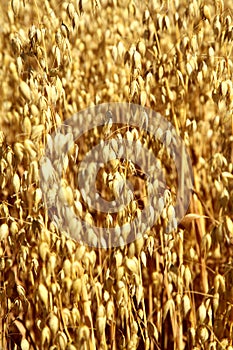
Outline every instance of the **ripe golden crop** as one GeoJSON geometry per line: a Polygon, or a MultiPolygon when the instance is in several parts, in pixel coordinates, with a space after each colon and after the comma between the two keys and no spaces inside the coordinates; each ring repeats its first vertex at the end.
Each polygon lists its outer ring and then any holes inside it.
{"type": "MultiPolygon", "coordinates": [[[[115,350],[154,349],[229,349],[233,348],[233,151],[233,9],[231,0],[148,0],[72,0],[68,1],[28,0],[11,0],[1,2],[0,31],[0,336],[0,349],[54,349],[81,350],[108,349],[115,350]],[[39,162],[53,132],[75,113],[89,107],[112,102],[126,102],[147,107],[158,112],[174,126],[177,134],[183,139],[191,158],[194,176],[193,190],[189,210],[177,228],[175,208],[177,176],[164,149],[159,149],[157,141],[137,127],[111,124],[110,114],[103,128],[95,128],[82,136],[63,158],[59,157],[65,142],[63,135],[57,134],[55,148],[50,150],[54,156],[54,164],[47,157],[41,175],[39,162]],[[154,199],[153,205],[161,211],[161,216],[154,226],[138,239],[124,244],[130,232],[130,222],[141,215],[150,188],[145,186],[146,174],[132,162],[125,159],[124,148],[118,145],[124,139],[128,146],[136,142],[138,153],[143,146],[158,155],[158,164],[153,165],[156,172],[164,165],[167,184],[163,196],[154,199]],[[77,163],[101,140],[113,140],[103,147],[102,158],[107,159],[111,153],[112,160],[98,172],[96,188],[106,201],[122,197],[129,204],[120,208],[118,213],[99,213],[89,209],[89,198],[77,186],[77,163]],[[92,227],[84,232],[82,224],[72,216],[68,208],[91,225],[96,224],[108,228],[115,227],[121,243],[118,248],[98,249],[84,245],[85,237],[97,248],[100,239],[92,227]],[[40,175],[48,185],[47,194],[51,203],[63,203],[54,207],[54,214],[64,216],[69,224],[61,230],[56,222],[51,221],[40,186],[40,175]],[[61,188],[55,188],[53,181],[57,174],[53,170],[56,165],[61,175],[61,188]],[[124,194],[124,182],[131,179],[134,189],[124,194]],[[83,237],[83,242],[75,241],[69,234],[74,231],[73,237],[83,237]],[[167,223],[172,223],[170,232],[166,232],[167,223]],[[115,159],[116,154],[121,154],[121,159],[115,159]]],[[[162,137],[166,149],[172,143],[172,132],[158,129],[155,137],[162,137]]],[[[88,183],[96,172],[96,164],[89,163],[82,171],[88,183]]],[[[148,116],[142,114],[142,125],[148,124],[148,116]]],[[[161,190],[159,181],[155,180],[153,186],[161,190]]],[[[155,210],[151,207],[151,217],[155,217],[155,210]]]]}

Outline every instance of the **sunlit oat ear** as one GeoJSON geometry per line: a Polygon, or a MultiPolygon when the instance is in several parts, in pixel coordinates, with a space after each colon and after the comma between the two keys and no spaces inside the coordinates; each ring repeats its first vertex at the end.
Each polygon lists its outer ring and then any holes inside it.
{"type": "Polygon", "coordinates": [[[21,1],[19,0],[12,0],[11,2],[11,6],[14,14],[17,18],[18,15],[20,10],[21,1]]]}

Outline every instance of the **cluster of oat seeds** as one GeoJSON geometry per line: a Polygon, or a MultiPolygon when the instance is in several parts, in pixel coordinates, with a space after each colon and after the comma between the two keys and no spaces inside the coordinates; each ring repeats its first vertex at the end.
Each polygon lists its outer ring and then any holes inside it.
{"type": "MultiPolygon", "coordinates": [[[[1,3],[0,34],[0,77],[1,85],[0,108],[0,248],[0,346],[4,349],[123,349],[232,349],[232,279],[233,185],[232,181],[233,153],[232,26],[233,22],[231,1],[225,0],[206,1],[192,0],[156,1],[140,2],[135,0],[69,1],[12,0],[1,3]],[[194,190],[189,212],[175,232],[164,234],[167,216],[173,215],[172,207],[163,213],[162,220],[138,240],[120,248],[99,250],[80,244],[65,236],[50,219],[46,210],[39,185],[40,175],[39,159],[43,153],[49,134],[58,129],[65,120],[78,111],[103,102],[130,102],[149,107],[160,113],[170,121],[184,140],[191,157],[194,173],[194,190]]],[[[82,211],[69,168],[69,163],[63,183],[77,211],[82,211]]],[[[118,192],[117,182],[110,181],[113,191],[118,192]]],[[[160,159],[164,166],[165,152],[160,159]]],[[[111,224],[111,216],[105,218],[111,224]]],[[[68,161],[64,158],[64,168],[68,161]]]]}

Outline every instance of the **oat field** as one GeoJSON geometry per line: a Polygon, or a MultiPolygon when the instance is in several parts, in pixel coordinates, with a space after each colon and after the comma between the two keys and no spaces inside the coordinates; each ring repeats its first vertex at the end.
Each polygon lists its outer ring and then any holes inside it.
{"type": "MultiPolygon", "coordinates": [[[[193,350],[233,350],[233,7],[232,0],[73,0],[69,1],[49,0],[1,0],[0,7],[0,280],[0,349],[7,350],[98,350],[102,349],[121,350],[193,350]],[[126,102],[149,108],[159,113],[170,122],[184,142],[192,163],[193,187],[188,210],[168,234],[165,229],[166,224],[173,215],[176,196],[176,176],[166,154],[158,152],[166,173],[167,186],[164,196],[165,207],[158,221],[138,239],[122,245],[106,249],[88,246],[84,241],[76,240],[65,229],[60,229],[49,215],[40,185],[40,161],[51,133],[77,112],[101,103],[126,102]]],[[[110,198],[119,191],[119,183],[115,179],[140,176],[137,195],[133,193],[128,207],[116,215],[94,215],[85,203],[75,181],[75,162],[105,135],[99,128],[90,134],[84,135],[78,145],[79,154],[76,160],[74,148],[67,157],[64,176],[61,180],[63,191],[58,193],[85,221],[106,226],[127,223],[136,215],[140,215],[146,193],[143,183],[144,179],[130,162],[121,159],[103,170],[96,185],[101,195],[110,198]]],[[[158,145],[138,128],[119,127],[112,134],[130,140],[143,140],[143,144],[157,151],[158,145]]],[[[87,233],[98,246],[98,237],[93,236],[93,230],[87,233]]]]}

